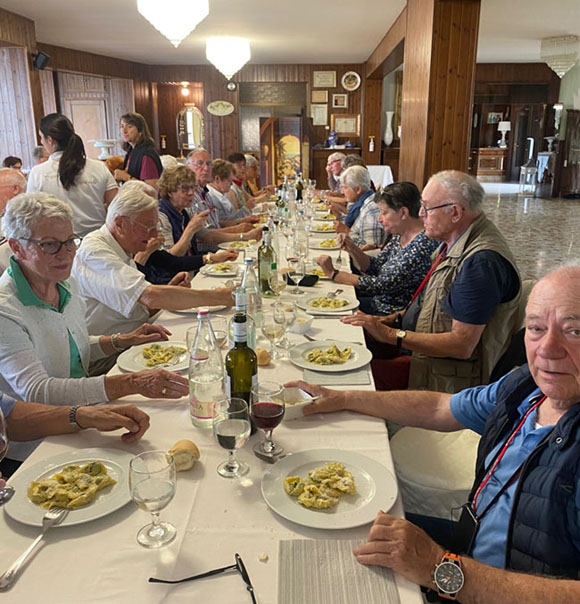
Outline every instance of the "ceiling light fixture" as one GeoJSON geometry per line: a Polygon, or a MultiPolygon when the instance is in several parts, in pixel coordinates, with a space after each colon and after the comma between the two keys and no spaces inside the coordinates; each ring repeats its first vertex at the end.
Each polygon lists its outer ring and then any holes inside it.
{"type": "Polygon", "coordinates": [[[216,37],[206,39],[206,57],[229,81],[241,68],[251,59],[250,43],[247,39],[235,37],[216,37]]]}
{"type": "Polygon", "coordinates": [[[209,0],[137,0],[137,7],[140,14],[144,17],[177,48],[180,44],[209,14],[209,0]]]}
{"type": "Polygon", "coordinates": [[[579,41],[579,37],[574,35],[569,35],[565,36],[545,38],[541,40],[540,58],[561,78],[572,68],[578,59],[580,46],[579,41]]]}

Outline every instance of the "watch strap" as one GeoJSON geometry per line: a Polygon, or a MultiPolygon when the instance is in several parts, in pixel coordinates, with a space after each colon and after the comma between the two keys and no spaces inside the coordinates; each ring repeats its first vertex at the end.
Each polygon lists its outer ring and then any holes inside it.
{"type": "MultiPolygon", "coordinates": [[[[457,554],[450,552],[446,552],[443,556],[440,564],[448,563],[455,564],[461,571],[462,576],[463,574],[461,562],[461,556],[457,554]]],[[[437,588],[437,592],[440,598],[443,598],[452,601],[456,601],[458,592],[462,589],[463,583],[457,591],[453,592],[447,592],[441,589],[439,585],[435,582],[437,588]]],[[[434,578],[435,576],[436,568],[434,572],[434,578]]]]}

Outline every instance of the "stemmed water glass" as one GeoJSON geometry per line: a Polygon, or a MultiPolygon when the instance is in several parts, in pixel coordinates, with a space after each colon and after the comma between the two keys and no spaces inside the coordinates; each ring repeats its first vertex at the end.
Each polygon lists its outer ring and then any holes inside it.
{"type": "Polygon", "coordinates": [[[285,331],[283,338],[278,345],[287,350],[290,348],[291,344],[287,337],[288,332],[294,324],[296,320],[296,311],[294,305],[289,302],[277,301],[273,306],[273,313],[276,321],[284,325],[285,331]]]}
{"type": "Polygon", "coordinates": [[[236,450],[244,446],[250,434],[251,426],[249,418],[249,411],[247,402],[240,398],[227,398],[216,402],[213,412],[213,431],[219,445],[229,451],[229,458],[217,467],[217,471],[220,476],[228,478],[235,478],[245,475],[249,470],[248,464],[237,460],[235,456],[236,450]]]}
{"type": "Polygon", "coordinates": [[[255,426],[263,430],[265,435],[264,440],[254,446],[254,451],[260,454],[264,454],[270,456],[276,456],[283,452],[283,448],[273,442],[272,437],[272,431],[282,421],[284,414],[283,388],[280,383],[267,381],[258,384],[252,389],[250,411],[251,419],[255,426]]]}
{"type": "Polygon", "coordinates": [[[279,269],[271,271],[268,278],[268,282],[270,287],[277,297],[279,297],[281,293],[286,287],[287,283],[279,269]]]}
{"type": "Polygon", "coordinates": [[[143,546],[149,548],[158,548],[173,541],[177,532],[173,524],[159,521],[159,512],[167,506],[172,499],[175,492],[176,474],[173,456],[164,451],[148,451],[133,457],[130,463],[129,474],[129,483],[132,500],[143,510],[150,512],[152,516],[152,523],[142,528],[137,535],[137,541],[143,546]]]}
{"type": "Polygon", "coordinates": [[[288,259],[288,265],[292,270],[292,278],[296,286],[289,292],[293,295],[302,295],[304,292],[299,288],[299,284],[302,279],[305,275],[305,263],[303,258],[299,257],[292,257],[288,259]]]}
{"type": "Polygon", "coordinates": [[[280,321],[280,318],[275,315],[275,313],[270,314],[263,314],[262,323],[261,327],[263,335],[270,341],[271,346],[270,353],[272,360],[279,359],[281,355],[276,349],[275,345],[284,335],[284,320],[280,321]]]}

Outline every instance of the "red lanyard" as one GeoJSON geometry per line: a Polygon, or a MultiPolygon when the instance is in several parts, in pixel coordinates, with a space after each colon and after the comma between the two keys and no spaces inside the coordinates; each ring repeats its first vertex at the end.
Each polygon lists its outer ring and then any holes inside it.
{"type": "Polygon", "coordinates": [[[427,274],[413,295],[407,307],[408,309],[412,303],[426,286],[432,274],[437,267],[444,258],[447,252],[447,245],[445,244],[442,250],[430,268],[427,274]]]}
{"type": "MultiPolygon", "coordinates": [[[[525,422],[529,415],[541,405],[545,400],[547,396],[543,396],[527,411],[516,428],[503,446],[496,458],[491,468],[486,476],[479,486],[473,498],[472,507],[474,514],[476,513],[476,501],[480,493],[491,477],[501,460],[505,454],[507,449],[525,422]]],[[[519,475],[521,470],[521,466],[504,487],[505,490],[519,475]]]]}

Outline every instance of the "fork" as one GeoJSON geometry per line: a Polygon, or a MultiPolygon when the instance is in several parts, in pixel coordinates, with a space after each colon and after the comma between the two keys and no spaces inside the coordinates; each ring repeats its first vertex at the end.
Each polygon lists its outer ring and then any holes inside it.
{"type": "Polygon", "coordinates": [[[53,526],[60,524],[69,512],[66,508],[54,507],[45,514],[42,520],[42,532],[23,553],[10,567],[4,574],[0,576],[0,590],[6,590],[10,588],[15,581],[20,570],[26,561],[36,548],[43,538],[46,532],[53,526]]]}
{"type": "Polygon", "coordinates": [[[338,288],[338,289],[332,292],[327,293],[326,295],[327,297],[332,299],[337,297],[339,294],[343,292],[343,290],[342,288],[338,288]]]}

